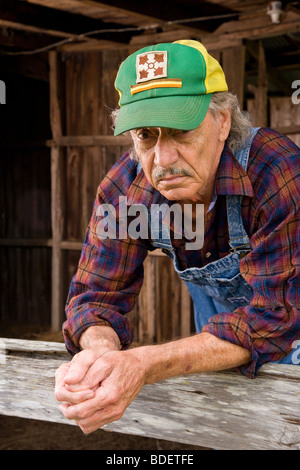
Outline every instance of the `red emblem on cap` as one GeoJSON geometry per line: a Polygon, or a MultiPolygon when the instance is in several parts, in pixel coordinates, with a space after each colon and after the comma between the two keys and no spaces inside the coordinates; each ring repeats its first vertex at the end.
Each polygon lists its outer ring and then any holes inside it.
{"type": "Polygon", "coordinates": [[[158,51],[156,52],[149,52],[137,55],[136,66],[137,78],[136,82],[138,83],[150,80],[162,78],[167,76],[167,51],[158,51]]]}

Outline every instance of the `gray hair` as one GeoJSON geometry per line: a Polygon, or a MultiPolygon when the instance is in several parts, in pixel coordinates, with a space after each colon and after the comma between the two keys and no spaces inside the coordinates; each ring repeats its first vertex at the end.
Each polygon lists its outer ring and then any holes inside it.
{"type": "Polygon", "coordinates": [[[252,127],[252,118],[246,111],[242,111],[238,100],[237,96],[229,92],[219,92],[217,93],[213,93],[210,104],[208,109],[210,110],[214,118],[216,117],[218,113],[226,109],[231,111],[231,126],[227,142],[228,145],[233,154],[237,151],[250,136],[252,127]]]}
{"type": "MultiPolygon", "coordinates": [[[[208,109],[210,110],[214,119],[216,118],[219,112],[226,110],[230,110],[231,114],[231,127],[227,141],[229,147],[233,154],[235,153],[250,136],[252,125],[252,121],[250,116],[246,111],[242,111],[237,96],[229,92],[218,92],[212,94],[211,102],[208,109]]],[[[111,114],[114,128],[119,112],[119,109],[115,109],[111,114]]],[[[130,157],[138,161],[138,158],[135,152],[134,148],[130,149],[130,157]]],[[[126,135],[130,133],[128,132],[123,134],[126,135]]]]}

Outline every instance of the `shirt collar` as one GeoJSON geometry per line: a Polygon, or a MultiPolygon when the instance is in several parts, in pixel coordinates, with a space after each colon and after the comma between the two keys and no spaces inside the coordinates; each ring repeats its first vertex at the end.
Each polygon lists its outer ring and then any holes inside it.
{"type": "MultiPolygon", "coordinates": [[[[254,196],[253,188],[250,180],[246,172],[230,150],[226,143],[221,156],[216,178],[215,197],[219,195],[242,195],[252,197],[254,196]]],[[[127,194],[127,204],[143,204],[149,206],[154,202],[168,202],[168,200],[163,196],[150,184],[145,175],[143,169],[141,169],[134,180],[127,194]]]]}
{"type": "Polygon", "coordinates": [[[242,166],[234,156],[226,143],[221,156],[216,179],[216,189],[217,195],[242,195],[252,197],[254,196],[254,191],[250,180],[246,172],[242,166]]]}

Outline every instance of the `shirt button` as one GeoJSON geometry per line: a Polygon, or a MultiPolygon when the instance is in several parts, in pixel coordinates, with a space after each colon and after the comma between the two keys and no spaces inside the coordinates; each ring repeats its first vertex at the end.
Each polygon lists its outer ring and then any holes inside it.
{"type": "Polygon", "coordinates": [[[205,256],[207,259],[211,257],[211,252],[207,252],[205,256]]]}

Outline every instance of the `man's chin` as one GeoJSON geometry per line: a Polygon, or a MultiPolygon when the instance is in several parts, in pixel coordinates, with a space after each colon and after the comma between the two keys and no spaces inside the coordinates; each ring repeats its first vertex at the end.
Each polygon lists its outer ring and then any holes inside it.
{"type": "Polygon", "coordinates": [[[186,189],[171,188],[167,189],[156,189],[167,199],[171,201],[173,201],[191,203],[193,197],[196,198],[196,195],[192,193],[191,196],[186,189]]]}

